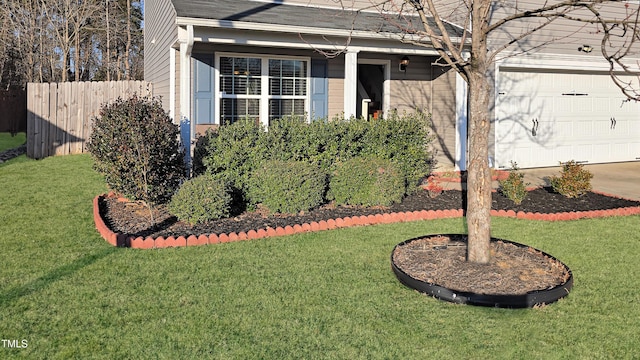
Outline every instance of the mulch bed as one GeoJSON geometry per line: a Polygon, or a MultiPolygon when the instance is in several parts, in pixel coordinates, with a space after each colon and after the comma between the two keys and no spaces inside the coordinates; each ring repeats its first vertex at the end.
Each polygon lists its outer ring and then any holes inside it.
{"type": "MultiPolygon", "coordinates": [[[[343,206],[337,207],[330,204],[308,212],[296,214],[269,214],[262,211],[244,212],[233,217],[193,226],[179,221],[166,211],[165,207],[159,207],[151,211],[140,203],[120,201],[113,197],[107,197],[100,204],[101,214],[106,224],[112,231],[137,237],[172,237],[207,234],[237,233],[266,228],[274,228],[325,220],[356,216],[408,211],[466,209],[466,191],[448,190],[433,199],[428,192],[421,190],[407,197],[401,202],[388,207],[367,208],[352,206],[343,206]]],[[[578,198],[570,199],[552,192],[549,188],[540,188],[530,191],[522,204],[516,205],[509,199],[497,193],[493,194],[492,208],[496,210],[509,210],[536,213],[552,213],[615,209],[618,208],[640,206],[640,201],[627,200],[590,192],[578,198]]]]}
{"type": "Polygon", "coordinates": [[[497,241],[491,243],[491,261],[487,264],[475,264],[466,261],[466,235],[437,235],[417,239],[394,249],[393,258],[394,264],[404,272],[415,279],[431,284],[437,284],[453,291],[489,295],[519,295],[534,291],[549,289],[555,286],[564,284],[568,281],[570,274],[562,263],[530,247],[517,246],[509,242],[497,241]]]}

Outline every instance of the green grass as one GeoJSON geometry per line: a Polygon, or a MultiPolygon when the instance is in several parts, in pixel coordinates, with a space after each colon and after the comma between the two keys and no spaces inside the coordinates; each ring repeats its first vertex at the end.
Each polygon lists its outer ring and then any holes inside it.
{"type": "Polygon", "coordinates": [[[26,133],[19,133],[12,137],[10,133],[0,133],[0,152],[20,146],[26,142],[26,133]]]}
{"type": "Polygon", "coordinates": [[[401,285],[390,270],[390,252],[396,243],[422,234],[465,231],[463,219],[453,219],[353,228],[253,241],[188,248],[145,250],[113,248],[98,236],[91,218],[91,202],[94,196],[105,191],[101,178],[92,171],[89,156],[50,157],[39,161],[18,158],[0,166],[0,324],[0,339],[28,340],[28,348],[10,349],[0,343],[0,358],[57,359],[142,359],[147,358],[182,359],[392,359],[442,358],[513,359],[616,359],[639,357],[640,282],[640,240],[638,216],[555,223],[498,218],[493,221],[494,236],[525,243],[555,255],[572,268],[576,284],[570,295],[556,303],[539,309],[511,310],[455,305],[424,296],[401,285]]]}

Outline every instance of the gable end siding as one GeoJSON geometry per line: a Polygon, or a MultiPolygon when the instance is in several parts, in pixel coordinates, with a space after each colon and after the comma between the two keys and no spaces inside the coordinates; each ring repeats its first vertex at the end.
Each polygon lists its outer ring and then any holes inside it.
{"type": "Polygon", "coordinates": [[[153,83],[154,89],[154,96],[161,96],[163,107],[166,112],[170,110],[169,102],[170,96],[170,64],[171,48],[178,38],[178,29],[175,23],[176,13],[170,0],[155,0],[144,2],[145,10],[144,45],[145,46],[144,69],[145,81],[153,83]]]}

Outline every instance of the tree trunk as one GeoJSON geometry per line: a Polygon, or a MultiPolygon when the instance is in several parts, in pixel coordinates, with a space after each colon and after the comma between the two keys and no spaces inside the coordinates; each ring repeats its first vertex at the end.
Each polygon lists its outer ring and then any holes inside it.
{"type": "Polygon", "coordinates": [[[126,80],[131,80],[130,57],[130,50],[132,41],[131,34],[131,0],[127,0],[127,20],[126,25],[127,38],[125,50],[125,76],[126,80]]]}
{"type": "Polygon", "coordinates": [[[80,64],[79,66],[80,60],[80,29],[76,27],[75,32],[75,36],[74,40],[75,44],[74,59],[74,75],[75,75],[74,79],[76,82],[80,81],[80,64]]]}
{"type": "Polygon", "coordinates": [[[487,53],[487,20],[491,6],[491,0],[477,0],[472,3],[472,49],[470,62],[467,72],[469,84],[470,105],[469,128],[469,155],[467,183],[467,213],[468,241],[467,260],[471,262],[485,264],[490,261],[491,216],[490,218],[492,185],[491,174],[488,159],[488,150],[490,127],[490,115],[489,110],[491,87],[488,72],[489,67],[487,53]]]}
{"type": "Polygon", "coordinates": [[[109,6],[109,0],[106,0],[106,59],[105,57],[106,63],[106,80],[109,81],[111,80],[110,75],[110,59],[111,55],[110,42],[110,29],[109,6]]]}
{"type": "Polygon", "coordinates": [[[488,161],[488,141],[490,129],[489,106],[490,85],[485,74],[470,74],[469,81],[470,90],[469,149],[469,157],[467,179],[467,207],[468,247],[467,260],[476,263],[488,263],[490,259],[490,239],[491,219],[490,215],[492,187],[491,173],[488,161]]]}

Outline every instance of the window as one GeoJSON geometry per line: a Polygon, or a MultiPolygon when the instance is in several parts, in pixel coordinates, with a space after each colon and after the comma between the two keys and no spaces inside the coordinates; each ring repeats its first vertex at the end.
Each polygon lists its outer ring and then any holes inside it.
{"type": "Polygon", "coordinates": [[[289,115],[304,115],[307,91],[307,62],[298,60],[287,60],[269,59],[269,121],[289,115]]]}
{"type": "Polygon", "coordinates": [[[261,59],[256,58],[220,57],[220,89],[221,95],[220,116],[221,124],[234,122],[241,118],[247,117],[259,119],[259,106],[261,91],[261,59]]]}
{"type": "Polygon", "coordinates": [[[307,112],[308,102],[308,60],[285,58],[272,58],[253,56],[249,57],[235,56],[219,56],[219,92],[220,106],[219,119],[221,124],[230,123],[246,117],[253,118],[267,124],[275,119],[290,115],[304,116],[307,112]]]}

